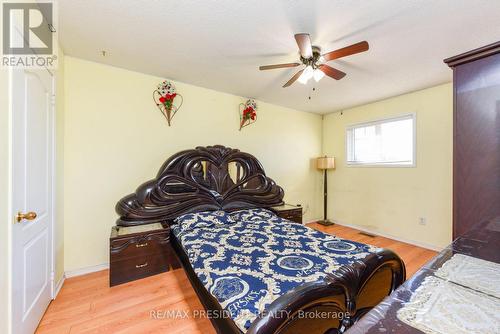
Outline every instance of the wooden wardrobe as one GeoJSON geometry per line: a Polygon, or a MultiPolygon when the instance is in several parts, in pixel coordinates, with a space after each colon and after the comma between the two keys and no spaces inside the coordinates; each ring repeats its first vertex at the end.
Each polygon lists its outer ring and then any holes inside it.
{"type": "Polygon", "coordinates": [[[453,70],[454,110],[453,181],[453,239],[457,238],[479,222],[496,218],[500,218],[500,41],[444,60],[453,70]]]}

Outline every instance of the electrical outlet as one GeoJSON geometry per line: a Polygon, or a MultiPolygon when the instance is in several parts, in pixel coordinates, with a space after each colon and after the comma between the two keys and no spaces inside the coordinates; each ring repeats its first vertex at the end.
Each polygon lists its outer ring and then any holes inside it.
{"type": "Polygon", "coordinates": [[[427,223],[427,221],[425,217],[420,217],[419,220],[419,224],[422,225],[426,225],[427,223]]]}

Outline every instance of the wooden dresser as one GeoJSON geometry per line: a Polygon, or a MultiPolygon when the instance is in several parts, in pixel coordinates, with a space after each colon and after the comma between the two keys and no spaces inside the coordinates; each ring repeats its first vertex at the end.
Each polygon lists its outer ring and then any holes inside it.
{"type": "Polygon", "coordinates": [[[500,41],[487,46],[444,60],[453,70],[454,114],[453,183],[453,239],[457,238],[472,228],[474,224],[489,220],[500,215],[500,41]]]}
{"type": "Polygon", "coordinates": [[[271,207],[271,210],[276,213],[279,217],[293,221],[297,223],[302,224],[303,218],[302,206],[296,206],[288,204],[286,204],[279,206],[271,207]]]}
{"type": "Polygon", "coordinates": [[[170,245],[170,227],[164,227],[160,224],[151,224],[133,227],[122,227],[114,226],[111,231],[110,240],[110,286],[113,286],[167,271],[171,268],[179,268],[179,264],[175,254],[170,245]]]}

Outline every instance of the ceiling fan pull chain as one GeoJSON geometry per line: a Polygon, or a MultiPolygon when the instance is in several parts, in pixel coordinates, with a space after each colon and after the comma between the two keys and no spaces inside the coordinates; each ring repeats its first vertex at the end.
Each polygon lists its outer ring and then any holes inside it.
{"type": "Polygon", "coordinates": [[[312,87],[309,92],[309,96],[308,99],[311,100],[312,99],[311,96],[313,91],[315,91],[315,87],[312,87]]]}

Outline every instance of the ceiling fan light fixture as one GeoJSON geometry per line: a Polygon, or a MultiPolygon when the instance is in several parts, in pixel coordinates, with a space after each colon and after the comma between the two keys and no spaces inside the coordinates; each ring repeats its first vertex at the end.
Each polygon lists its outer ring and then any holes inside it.
{"type": "Polygon", "coordinates": [[[318,46],[312,45],[310,35],[306,33],[295,34],[295,39],[299,50],[300,62],[277,64],[260,66],[258,70],[270,70],[274,69],[295,67],[305,65],[305,67],[296,72],[283,86],[283,88],[289,87],[297,81],[305,85],[312,77],[317,83],[325,76],[337,80],[341,80],[347,74],[327,64],[327,62],[363,52],[369,50],[369,45],[367,41],[364,41],[322,54],[322,49],[318,46]]]}
{"type": "Polygon", "coordinates": [[[314,70],[313,77],[316,82],[318,82],[325,76],[324,72],[317,68],[314,70]]]}
{"type": "Polygon", "coordinates": [[[301,84],[305,84],[313,77],[314,73],[314,71],[312,67],[311,66],[307,66],[304,70],[303,72],[298,79],[298,80],[301,84]]]}

